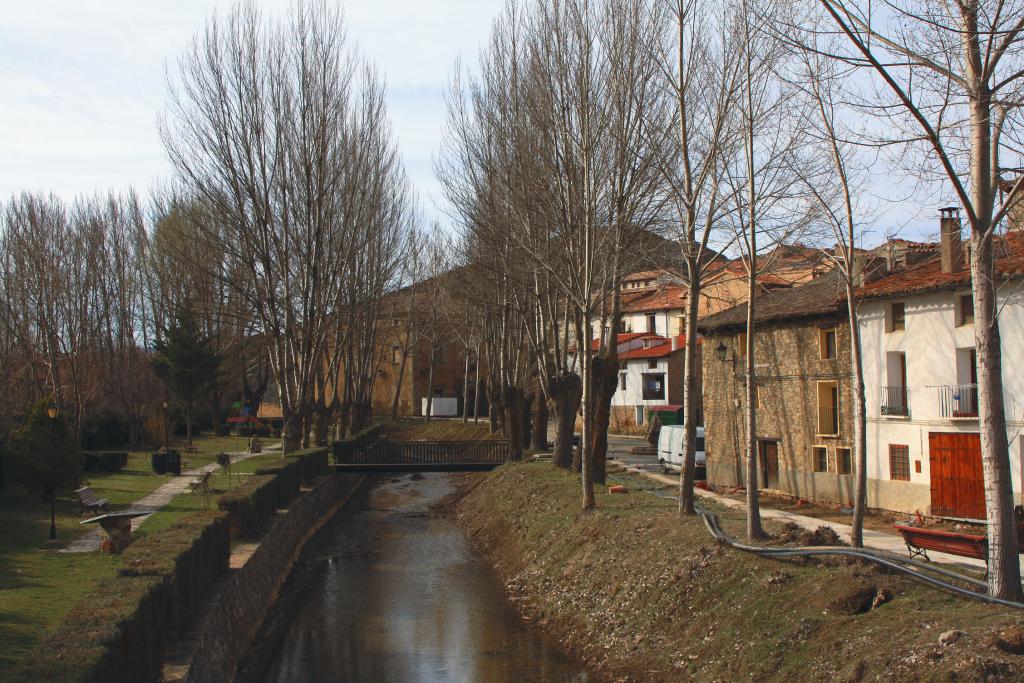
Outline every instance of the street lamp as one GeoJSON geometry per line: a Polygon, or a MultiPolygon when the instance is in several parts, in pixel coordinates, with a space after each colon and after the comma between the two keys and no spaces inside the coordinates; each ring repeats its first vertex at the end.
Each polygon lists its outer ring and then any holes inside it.
{"type": "Polygon", "coordinates": [[[727,349],[723,342],[720,341],[715,350],[716,356],[719,361],[724,363],[726,361],[727,349]]]}
{"type": "Polygon", "coordinates": [[[57,447],[55,434],[56,424],[60,411],[59,405],[55,402],[51,402],[47,407],[47,415],[50,421],[51,429],[51,461],[50,484],[51,510],[51,523],[49,533],[49,538],[54,541],[57,536],[55,522],[55,490],[56,468],[56,451],[57,447]]]}
{"type": "Polygon", "coordinates": [[[162,403],[163,411],[163,417],[165,437],[165,452],[169,453],[169,439],[168,416],[168,411],[169,403],[165,399],[162,403]]]}

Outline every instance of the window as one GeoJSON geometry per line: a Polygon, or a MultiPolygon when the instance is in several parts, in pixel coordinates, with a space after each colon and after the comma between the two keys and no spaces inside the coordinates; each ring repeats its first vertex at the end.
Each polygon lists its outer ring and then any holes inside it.
{"type": "Polygon", "coordinates": [[[970,294],[959,296],[957,306],[957,325],[962,326],[969,325],[974,323],[974,309],[973,296],[970,294]]]}
{"type": "Polygon", "coordinates": [[[620,373],[619,386],[620,390],[625,391],[627,387],[626,385],[627,379],[627,373],[620,373]]]}
{"type": "Polygon", "coordinates": [[[664,374],[645,373],[641,376],[643,381],[642,388],[642,400],[663,400],[665,397],[664,374]]]}
{"type": "Polygon", "coordinates": [[[819,347],[821,359],[835,359],[837,356],[837,350],[836,329],[823,329],[819,331],[819,347]]]}
{"type": "Polygon", "coordinates": [[[909,447],[907,445],[889,444],[890,480],[910,481],[909,447]]]}
{"type": "Polygon", "coordinates": [[[817,435],[839,435],[839,393],[837,381],[819,381],[816,386],[817,391],[818,425],[817,435]]]}
{"type": "Polygon", "coordinates": [[[643,425],[645,422],[644,410],[644,406],[635,406],[635,419],[637,425],[643,425]]]}
{"type": "Polygon", "coordinates": [[[901,331],[905,329],[905,304],[902,302],[895,302],[890,304],[888,311],[887,328],[887,332],[901,331]]]}
{"type": "Polygon", "coordinates": [[[392,349],[392,363],[396,365],[400,365],[402,358],[402,350],[400,346],[396,345],[392,349]]]}
{"type": "Polygon", "coordinates": [[[837,448],[836,450],[838,470],[840,474],[852,474],[852,464],[851,449],[847,448],[837,448]]]}
{"type": "Polygon", "coordinates": [[[657,370],[658,368],[658,361],[654,360],[649,360],[648,363],[648,369],[653,370],[657,370]]]}
{"type": "Polygon", "coordinates": [[[700,452],[704,452],[706,448],[705,443],[705,437],[698,436],[695,440],[695,451],[700,452]]]}
{"type": "Polygon", "coordinates": [[[650,314],[646,316],[647,324],[647,333],[656,333],[656,315],[650,314]]]}
{"type": "Polygon", "coordinates": [[[815,472],[828,472],[828,452],[826,447],[821,446],[817,447],[812,447],[812,453],[813,467],[815,472]]]}
{"type": "Polygon", "coordinates": [[[736,352],[738,356],[742,357],[746,357],[746,342],[747,336],[745,332],[742,332],[737,335],[736,340],[736,352]]]}
{"type": "Polygon", "coordinates": [[[685,335],[686,325],[686,320],[685,316],[678,316],[677,321],[677,335],[685,335]]]}
{"type": "Polygon", "coordinates": [[[909,415],[909,410],[907,380],[907,364],[905,351],[886,352],[886,384],[881,389],[881,398],[880,411],[883,416],[900,416],[905,417],[909,415]]]}

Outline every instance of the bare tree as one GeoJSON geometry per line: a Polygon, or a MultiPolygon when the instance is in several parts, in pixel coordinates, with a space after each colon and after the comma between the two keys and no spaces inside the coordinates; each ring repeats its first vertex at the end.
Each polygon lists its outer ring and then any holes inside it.
{"type": "Polygon", "coordinates": [[[847,49],[830,56],[871,73],[875,87],[872,111],[886,120],[886,133],[875,143],[899,144],[906,159],[927,158],[942,171],[929,173],[923,163],[915,170],[927,179],[942,179],[964,209],[970,229],[970,266],[975,315],[975,336],[978,364],[979,417],[989,541],[989,593],[1000,598],[1019,599],[1022,594],[1014,521],[994,262],[996,230],[1024,189],[1024,175],[1020,173],[1000,200],[999,184],[1004,170],[1023,167],[1021,140],[1021,105],[1024,92],[1024,4],[1014,0],[968,0],[956,3],[934,3],[923,0],[892,0],[881,4],[851,0],[818,0],[817,4],[835,30],[845,38],[847,49]]]}

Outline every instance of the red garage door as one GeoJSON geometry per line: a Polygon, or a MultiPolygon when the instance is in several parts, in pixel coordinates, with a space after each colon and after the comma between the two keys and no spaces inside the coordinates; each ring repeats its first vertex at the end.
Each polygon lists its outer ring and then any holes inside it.
{"type": "Polygon", "coordinates": [[[929,433],[929,445],[932,515],[976,519],[985,519],[984,483],[979,435],[970,433],[929,433]]]}

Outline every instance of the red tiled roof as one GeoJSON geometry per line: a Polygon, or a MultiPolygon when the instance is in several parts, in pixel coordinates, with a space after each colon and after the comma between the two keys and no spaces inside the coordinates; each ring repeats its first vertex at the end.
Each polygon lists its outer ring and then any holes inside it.
{"type": "Polygon", "coordinates": [[[665,274],[665,271],[661,270],[649,270],[647,271],[642,271],[633,273],[624,277],[622,282],[628,282],[642,280],[655,279],[665,274]]]}
{"type": "Polygon", "coordinates": [[[674,285],[669,285],[642,291],[623,293],[620,306],[623,312],[640,312],[679,309],[683,308],[688,289],[686,286],[674,285]]]}
{"type": "MultiPolygon", "coordinates": [[[[927,260],[865,285],[858,290],[858,298],[867,299],[954,288],[966,285],[971,282],[970,271],[966,266],[959,271],[948,273],[942,272],[940,255],[935,255],[927,260]]],[[[1004,238],[997,240],[994,246],[996,257],[995,269],[997,274],[1005,278],[1024,276],[1024,234],[1016,233],[1009,233],[1004,238]]]]}
{"type": "MultiPolygon", "coordinates": [[[[642,338],[662,338],[661,336],[655,333],[643,332],[645,333],[622,333],[617,335],[615,344],[620,345],[629,341],[642,338]]],[[[601,341],[600,339],[593,339],[591,342],[591,350],[596,351],[600,349],[601,341]]]]}
{"type": "MultiPolygon", "coordinates": [[[[672,346],[672,340],[666,340],[665,342],[657,346],[635,349],[621,353],[617,356],[621,360],[644,359],[665,357],[673,353],[672,346]]],[[[681,352],[685,351],[686,340],[683,334],[673,338],[677,340],[677,345],[676,352],[681,352]]],[[[699,336],[697,340],[698,345],[702,344],[702,340],[699,336]]]]}

